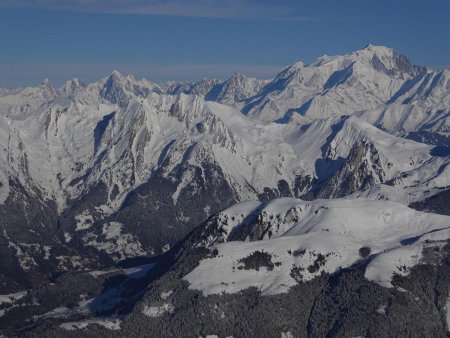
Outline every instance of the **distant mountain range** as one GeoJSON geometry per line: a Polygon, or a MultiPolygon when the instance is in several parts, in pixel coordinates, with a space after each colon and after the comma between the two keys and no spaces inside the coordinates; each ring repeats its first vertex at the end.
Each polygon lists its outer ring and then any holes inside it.
{"type": "Polygon", "coordinates": [[[0,295],[0,332],[9,335],[19,332],[31,336],[97,336],[107,329],[108,335],[163,336],[339,336],[428,335],[447,335],[446,308],[450,274],[448,248],[450,216],[450,73],[417,66],[393,49],[371,45],[344,56],[323,56],[308,66],[300,61],[282,70],[273,80],[262,80],[235,73],[226,81],[203,79],[195,83],[179,82],[155,83],[116,72],[90,85],[73,78],[57,89],[48,81],[37,87],[0,90],[0,295]],[[354,291],[361,297],[360,304],[353,304],[354,291]]]}

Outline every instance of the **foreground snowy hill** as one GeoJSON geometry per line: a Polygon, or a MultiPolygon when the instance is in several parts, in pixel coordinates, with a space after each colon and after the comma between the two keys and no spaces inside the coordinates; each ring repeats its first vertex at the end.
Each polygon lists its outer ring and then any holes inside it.
{"type": "Polygon", "coordinates": [[[422,253],[426,247],[444,244],[450,237],[450,218],[446,216],[425,214],[415,211],[397,203],[382,201],[352,200],[317,200],[309,202],[290,198],[280,198],[267,203],[243,202],[223,211],[209,221],[201,238],[201,244],[217,251],[216,257],[202,260],[197,268],[183,278],[189,282],[191,288],[201,290],[205,295],[237,292],[252,286],[257,288],[264,294],[275,294],[288,291],[290,287],[301,281],[306,282],[324,273],[333,273],[339,270],[367,260],[365,278],[386,287],[392,287],[392,279],[395,274],[406,275],[411,268],[422,260],[422,253]]]}
{"type": "Polygon", "coordinates": [[[446,321],[450,276],[449,253],[450,217],[417,212],[400,204],[386,201],[348,200],[344,199],[307,201],[291,198],[281,198],[265,203],[250,201],[239,203],[219,213],[197,228],[183,241],[161,258],[147,274],[151,281],[143,297],[124,318],[111,312],[97,312],[97,318],[70,315],[66,319],[50,314],[45,325],[38,326],[29,336],[71,336],[82,335],[94,337],[102,332],[114,337],[128,335],[157,337],[162,335],[175,336],[188,332],[198,335],[269,337],[290,336],[357,336],[369,333],[375,336],[396,335],[405,336],[446,336],[448,325],[446,321]]]}

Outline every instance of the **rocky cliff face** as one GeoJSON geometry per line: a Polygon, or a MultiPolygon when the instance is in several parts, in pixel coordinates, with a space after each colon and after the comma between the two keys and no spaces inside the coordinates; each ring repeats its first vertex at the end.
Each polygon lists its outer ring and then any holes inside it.
{"type": "Polygon", "coordinates": [[[333,175],[320,190],[318,194],[318,198],[340,198],[349,195],[358,191],[362,191],[385,181],[385,173],[382,166],[382,161],[378,152],[373,144],[362,141],[355,144],[351,149],[349,154],[342,167],[337,171],[333,175]]]}

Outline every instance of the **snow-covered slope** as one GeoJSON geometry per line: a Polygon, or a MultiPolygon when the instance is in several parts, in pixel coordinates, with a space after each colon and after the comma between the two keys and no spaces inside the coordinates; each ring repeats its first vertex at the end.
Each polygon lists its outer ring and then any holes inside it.
{"type": "Polygon", "coordinates": [[[402,104],[392,103],[392,104],[380,106],[372,110],[357,112],[355,115],[382,129],[394,134],[401,136],[406,136],[411,133],[418,132],[423,132],[440,133],[444,135],[449,135],[449,125],[450,127],[449,113],[438,107],[427,106],[422,103],[412,104],[402,104]]]}
{"type": "Polygon", "coordinates": [[[450,132],[450,74],[448,70],[438,72],[429,70],[413,79],[406,82],[394,97],[387,103],[370,110],[364,110],[356,113],[355,115],[384,130],[396,135],[409,138],[423,142],[447,147],[450,146],[449,138],[450,132]]]}
{"type": "Polygon", "coordinates": [[[310,202],[289,198],[280,198],[267,203],[251,202],[243,202],[223,211],[208,221],[204,228],[199,245],[203,245],[215,252],[214,257],[202,260],[198,266],[183,278],[190,283],[190,288],[200,290],[205,294],[234,293],[252,286],[258,288],[264,294],[274,294],[287,291],[299,282],[304,282],[319,276],[322,272],[329,273],[360,263],[367,264],[365,278],[390,288],[393,274],[407,275],[410,268],[421,261],[423,248],[442,245],[450,238],[450,217],[423,213],[415,211],[397,203],[382,201],[352,200],[317,200],[310,202]]]}

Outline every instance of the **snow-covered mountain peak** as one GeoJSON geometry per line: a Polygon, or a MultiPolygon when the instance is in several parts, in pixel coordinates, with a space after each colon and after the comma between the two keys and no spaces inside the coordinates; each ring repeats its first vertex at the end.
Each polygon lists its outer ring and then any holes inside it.
{"type": "Polygon", "coordinates": [[[370,64],[374,69],[391,77],[402,79],[406,79],[414,77],[427,70],[425,69],[427,68],[414,65],[408,58],[397,51],[393,49],[381,46],[368,45],[367,47],[360,51],[355,53],[356,55],[365,57],[370,60],[370,64]]]}
{"type": "Polygon", "coordinates": [[[86,84],[79,78],[72,78],[64,83],[58,90],[64,95],[66,96],[70,96],[74,95],[80,90],[86,87],[86,84]]]}
{"type": "Polygon", "coordinates": [[[286,67],[285,68],[285,69],[281,71],[284,72],[286,70],[295,71],[301,69],[305,67],[305,63],[302,61],[298,61],[286,67]]]}
{"type": "Polygon", "coordinates": [[[118,71],[114,71],[112,74],[105,79],[103,88],[101,89],[100,94],[103,98],[109,101],[114,104],[118,104],[118,105],[123,107],[127,105],[130,99],[130,96],[126,89],[126,80],[118,71]]]}
{"type": "Polygon", "coordinates": [[[51,80],[49,78],[45,78],[42,83],[43,86],[53,87],[51,80]]]}
{"type": "Polygon", "coordinates": [[[406,57],[395,50],[391,48],[383,46],[377,46],[370,44],[364,48],[345,55],[328,56],[326,55],[320,57],[310,65],[310,67],[323,68],[325,67],[330,68],[330,64],[339,69],[343,69],[348,67],[353,64],[369,68],[393,78],[406,80],[419,74],[425,70],[425,68],[413,65],[406,57]]]}
{"type": "Polygon", "coordinates": [[[318,119],[336,115],[346,115],[365,109],[374,108],[391,100],[402,89],[406,88],[412,80],[427,72],[426,68],[414,65],[404,56],[390,48],[379,46],[369,45],[363,49],[345,55],[329,56],[322,56],[309,65],[305,65],[301,62],[296,63],[284,69],[254,97],[248,99],[242,111],[246,114],[263,121],[271,121],[286,122],[291,121],[294,114],[305,116],[310,120],[318,119]]]}
{"type": "Polygon", "coordinates": [[[7,95],[9,93],[10,93],[11,90],[6,88],[0,88],[0,97],[7,95]]]}
{"type": "Polygon", "coordinates": [[[42,84],[37,87],[41,91],[41,95],[45,98],[49,98],[48,99],[55,97],[57,94],[57,90],[53,85],[50,79],[47,78],[43,80],[42,84]]]}
{"type": "Polygon", "coordinates": [[[234,72],[230,77],[230,79],[244,79],[248,77],[240,72],[234,72]]]}
{"type": "Polygon", "coordinates": [[[108,78],[123,79],[127,77],[128,76],[121,73],[121,72],[115,69],[116,70],[113,70],[109,76],[106,77],[108,78]]]}
{"type": "Polygon", "coordinates": [[[96,85],[99,86],[100,96],[114,104],[117,104],[122,107],[126,106],[133,97],[145,98],[152,92],[162,93],[163,91],[160,86],[146,79],[137,80],[133,75],[126,75],[126,76],[115,70],[107,77],[99,81],[96,85]]]}
{"type": "Polygon", "coordinates": [[[196,82],[192,84],[192,86],[190,90],[185,93],[187,94],[191,94],[195,95],[202,96],[202,97],[208,94],[214,87],[214,86],[218,85],[221,81],[217,79],[212,79],[205,77],[203,77],[203,78],[196,82]]]}
{"type": "Polygon", "coordinates": [[[121,73],[117,70],[113,70],[110,74],[98,81],[99,84],[103,84],[105,86],[117,85],[118,86],[120,85],[125,86],[126,82],[128,82],[127,80],[127,76],[121,73]]]}
{"type": "Polygon", "coordinates": [[[236,83],[245,84],[245,82],[254,81],[259,79],[252,77],[250,77],[240,72],[234,72],[227,81],[227,82],[232,83],[236,83]]]}
{"type": "Polygon", "coordinates": [[[213,89],[204,97],[210,101],[215,101],[237,107],[242,108],[242,102],[246,99],[253,96],[260,91],[263,86],[268,82],[266,81],[251,77],[248,77],[242,73],[236,72],[226,81],[211,88],[213,89]]]}
{"type": "Polygon", "coordinates": [[[380,45],[376,45],[368,43],[367,45],[357,52],[368,52],[375,53],[379,55],[386,54],[384,55],[389,55],[396,51],[395,50],[389,47],[384,46],[380,45]]]}

